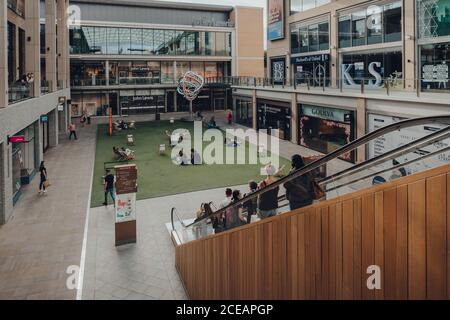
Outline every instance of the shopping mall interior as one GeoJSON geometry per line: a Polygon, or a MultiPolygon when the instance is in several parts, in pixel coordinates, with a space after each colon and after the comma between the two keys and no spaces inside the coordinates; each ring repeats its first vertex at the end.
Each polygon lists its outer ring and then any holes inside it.
{"type": "Polygon", "coordinates": [[[448,300],[450,296],[450,202],[450,17],[450,0],[288,0],[234,1],[114,0],[3,0],[0,5],[0,300],[157,300],[230,301],[317,300],[448,300]]]}

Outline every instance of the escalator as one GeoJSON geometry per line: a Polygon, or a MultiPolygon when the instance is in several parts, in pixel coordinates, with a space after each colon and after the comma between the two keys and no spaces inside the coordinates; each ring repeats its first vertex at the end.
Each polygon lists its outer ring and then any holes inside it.
{"type": "Polygon", "coordinates": [[[278,214],[282,214],[290,211],[283,185],[287,182],[314,171],[323,166],[329,166],[338,160],[343,155],[362,148],[379,148],[382,144],[384,152],[365,161],[339,171],[317,181],[327,196],[320,201],[325,201],[366,189],[374,186],[450,163],[450,115],[407,120],[384,127],[366,135],[310,164],[299,170],[280,179],[275,183],[227,207],[202,216],[196,219],[185,219],[175,207],[171,211],[172,238],[176,244],[182,244],[213,235],[214,231],[211,225],[211,217],[220,215],[236,206],[241,206],[248,201],[258,198],[262,194],[280,186],[278,214]],[[399,136],[404,136],[406,143],[396,147],[386,147],[387,141],[393,140],[399,136]]]}

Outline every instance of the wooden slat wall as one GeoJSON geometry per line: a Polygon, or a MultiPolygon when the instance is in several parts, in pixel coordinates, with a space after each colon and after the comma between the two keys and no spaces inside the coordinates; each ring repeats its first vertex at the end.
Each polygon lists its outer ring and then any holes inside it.
{"type": "Polygon", "coordinates": [[[450,166],[445,166],[370,189],[321,203],[251,225],[176,247],[176,265],[191,299],[247,299],[251,300],[272,299],[345,299],[349,300],[396,299],[448,299],[450,292],[450,249],[450,207],[447,200],[450,195],[450,166]],[[378,264],[382,272],[382,289],[373,291],[367,288],[367,267],[378,264]]]}

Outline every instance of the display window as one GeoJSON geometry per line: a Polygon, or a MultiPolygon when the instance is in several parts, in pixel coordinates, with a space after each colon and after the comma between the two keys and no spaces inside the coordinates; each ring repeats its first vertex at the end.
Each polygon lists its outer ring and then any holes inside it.
{"type": "Polygon", "coordinates": [[[393,51],[391,52],[383,52],[352,54],[343,54],[341,64],[341,73],[340,77],[343,88],[353,88],[360,89],[362,82],[366,89],[381,89],[385,87],[386,82],[389,82],[390,89],[403,88],[403,68],[402,51],[393,51]]]}
{"type": "MultiPolygon", "coordinates": [[[[344,146],[354,140],[354,112],[341,109],[329,108],[320,106],[306,105],[300,105],[299,108],[299,127],[300,145],[320,152],[324,154],[328,154],[333,152],[344,146]]],[[[355,162],[355,152],[350,152],[343,155],[341,158],[346,161],[355,162]]]]}
{"type": "Polygon", "coordinates": [[[278,132],[278,138],[285,140],[291,140],[291,113],[290,104],[282,104],[270,101],[258,101],[257,107],[258,121],[258,129],[267,129],[269,134],[274,135],[278,132]]]}
{"type": "Polygon", "coordinates": [[[421,61],[421,75],[422,89],[425,91],[434,91],[439,92],[446,91],[450,91],[450,43],[443,43],[441,44],[435,44],[425,45],[420,47],[421,61]]]}
{"type": "Polygon", "coordinates": [[[253,104],[251,100],[239,98],[235,100],[235,122],[242,125],[249,127],[253,127],[253,104]]]}

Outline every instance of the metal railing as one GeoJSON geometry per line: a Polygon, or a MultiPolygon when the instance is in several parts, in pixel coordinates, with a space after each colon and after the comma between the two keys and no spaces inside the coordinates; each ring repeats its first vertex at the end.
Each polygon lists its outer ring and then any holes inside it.
{"type": "Polygon", "coordinates": [[[380,93],[388,96],[394,93],[403,92],[415,92],[418,97],[422,92],[443,92],[450,93],[450,79],[443,79],[438,82],[434,80],[426,79],[407,79],[392,77],[378,79],[372,78],[358,78],[353,79],[349,78],[339,79],[335,79],[327,77],[319,77],[299,76],[294,78],[284,79],[249,77],[218,77],[206,78],[205,82],[208,84],[217,84],[259,88],[257,87],[267,88],[282,89],[316,91],[334,91],[360,93],[380,93]]]}
{"type": "Polygon", "coordinates": [[[41,95],[44,95],[48,94],[52,92],[52,85],[51,81],[47,80],[41,80],[41,88],[40,86],[41,95]]]}
{"type": "Polygon", "coordinates": [[[15,83],[11,83],[9,84],[8,95],[8,103],[11,104],[15,103],[32,98],[34,95],[34,86],[31,84],[15,83]]]}
{"type": "MultiPolygon", "coordinates": [[[[413,153],[427,145],[437,144],[443,147],[439,150],[419,154],[417,157],[402,164],[396,164],[387,169],[375,169],[363,178],[373,177],[387,170],[395,170],[416,162],[422,161],[431,157],[440,155],[450,151],[450,146],[440,142],[450,137],[450,115],[438,116],[406,120],[384,127],[366,135],[348,144],[316,161],[313,162],[299,170],[295,171],[264,188],[257,191],[248,196],[208,215],[196,219],[191,223],[181,223],[182,228],[186,229],[191,228],[208,220],[214,216],[218,216],[223,214],[227,211],[243,206],[247,202],[254,200],[265,193],[278,188],[295,179],[310,173],[347,153],[357,149],[367,144],[388,134],[397,132],[397,131],[417,126],[435,124],[446,124],[444,128],[425,137],[387,153],[369,160],[364,163],[338,173],[319,182],[323,185],[338,180],[349,175],[351,171],[356,172],[362,172],[363,166],[370,166],[371,168],[383,162],[389,161],[401,154],[407,153],[413,153]]],[[[175,225],[175,219],[182,220],[176,210],[171,210],[171,219],[174,232],[177,232],[175,225]]],[[[346,186],[356,181],[349,181],[339,184],[339,187],[346,186]]],[[[331,190],[324,188],[327,192],[331,190]]]]}

